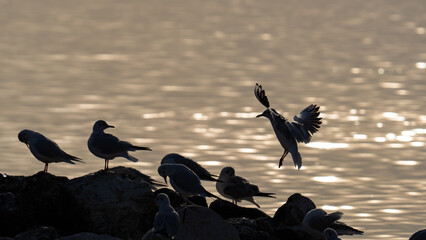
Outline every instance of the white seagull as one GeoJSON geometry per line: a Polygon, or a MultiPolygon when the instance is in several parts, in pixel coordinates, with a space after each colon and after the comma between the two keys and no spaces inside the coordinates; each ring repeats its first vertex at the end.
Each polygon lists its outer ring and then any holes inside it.
{"type": "Polygon", "coordinates": [[[110,128],[114,128],[114,126],[109,125],[103,120],[97,120],[93,126],[93,131],[88,140],[88,147],[91,153],[100,158],[105,159],[105,165],[104,169],[107,170],[109,161],[117,157],[123,157],[131,161],[136,162],[139,160],[131,155],[127,151],[146,150],[151,151],[150,147],[143,147],[135,146],[128,142],[119,140],[118,138],[110,134],[104,132],[105,129],[110,128]]]}
{"type": "Polygon", "coordinates": [[[326,228],[323,233],[325,240],[341,240],[338,236],[337,232],[334,229],[330,228],[326,228]]]}
{"type": "Polygon", "coordinates": [[[231,167],[224,167],[221,171],[219,178],[222,182],[217,181],[216,186],[217,191],[223,196],[232,200],[236,204],[242,200],[248,201],[254,204],[258,207],[260,207],[253,198],[253,196],[258,196],[274,198],[273,193],[266,193],[260,192],[258,186],[251,184],[245,179],[239,176],[235,176],[235,170],[231,167]]]}
{"type": "Polygon", "coordinates": [[[155,216],[154,223],[153,234],[159,234],[168,238],[173,239],[174,236],[178,231],[180,224],[179,215],[170,204],[168,196],[163,193],[157,195],[155,200],[157,205],[159,206],[159,210],[155,216]]]}
{"type": "Polygon", "coordinates": [[[44,172],[47,172],[49,163],[66,162],[66,163],[75,164],[73,161],[82,162],[80,158],[70,155],[65,152],[53,141],[39,133],[34,131],[25,129],[21,131],[18,135],[18,140],[26,144],[29,149],[36,159],[46,164],[45,165],[44,172]]]}
{"type": "Polygon", "coordinates": [[[161,164],[169,163],[174,164],[182,164],[186,166],[190,169],[195,173],[196,173],[200,180],[215,181],[219,181],[213,177],[217,177],[218,176],[212,174],[207,170],[204,168],[199,164],[193,160],[189,158],[176,153],[170,153],[163,157],[162,161],[161,159],[161,164]]]}
{"type": "Polygon", "coordinates": [[[278,113],[275,109],[271,108],[267,97],[261,85],[256,83],[254,90],[254,93],[256,97],[267,109],[262,113],[256,116],[258,117],[262,116],[268,118],[270,121],[277,138],[284,149],[284,153],[280,159],[278,167],[281,167],[283,161],[286,155],[290,152],[292,156],[294,164],[299,170],[302,165],[302,158],[298,150],[297,142],[310,143],[313,133],[317,132],[320,127],[322,118],[319,118],[319,106],[315,105],[310,105],[303,110],[298,115],[293,118],[295,122],[291,122],[278,113]]]}
{"type": "Polygon", "coordinates": [[[164,179],[167,184],[167,176],[170,180],[170,183],[175,190],[185,197],[197,196],[198,195],[204,197],[213,197],[218,198],[218,197],[207,191],[201,184],[200,180],[196,174],[190,169],[184,165],[180,164],[163,164],[159,166],[158,171],[159,175],[164,178],[164,179]]]}
{"type": "Polygon", "coordinates": [[[339,221],[344,214],[341,212],[335,212],[328,214],[322,209],[317,208],[309,211],[305,216],[303,220],[303,228],[306,232],[315,237],[322,238],[325,230],[328,228],[332,228],[336,231],[338,235],[352,235],[357,234],[362,235],[364,231],[361,231],[349,226],[344,223],[339,221]]]}

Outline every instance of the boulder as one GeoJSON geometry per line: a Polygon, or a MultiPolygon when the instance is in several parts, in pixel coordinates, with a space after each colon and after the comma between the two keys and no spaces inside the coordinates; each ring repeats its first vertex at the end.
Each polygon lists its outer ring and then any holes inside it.
{"type": "Polygon", "coordinates": [[[204,207],[196,206],[189,206],[178,209],[178,213],[180,218],[181,225],[175,239],[180,240],[215,240],[219,239],[224,240],[240,240],[239,235],[237,230],[229,223],[224,220],[217,214],[213,211],[208,208],[204,207]]]}
{"type": "Polygon", "coordinates": [[[267,214],[256,208],[251,208],[241,207],[230,202],[221,199],[217,199],[210,204],[209,208],[214,211],[218,214],[224,219],[235,218],[242,218],[242,217],[251,219],[255,219],[263,217],[269,217],[267,214]]]}
{"type": "Polygon", "coordinates": [[[422,240],[426,239],[426,229],[422,229],[424,230],[420,230],[413,234],[409,239],[410,240],[422,240]]]}
{"type": "Polygon", "coordinates": [[[77,178],[71,180],[67,183],[67,187],[79,205],[82,206],[84,212],[88,219],[89,225],[92,232],[103,233],[109,235],[126,239],[140,239],[144,233],[150,229],[153,225],[154,216],[158,209],[155,205],[154,196],[150,184],[144,181],[143,177],[135,173],[134,169],[120,167],[107,170],[103,170],[77,178]]]}
{"type": "Polygon", "coordinates": [[[123,240],[120,238],[118,238],[103,234],[98,234],[94,233],[82,232],[84,233],[80,233],[69,236],[63,237],[56,239],[57,240],[97,240],[123,240]]]}
{"type": "Polygon", "coordinates": [[[53,240],[58,239],[59,235],[56,229],[52,227],[43,226],[41,227],[36,227],[19,234],[14,237],[14,240],[53,240]]]}
{"type": "Polygon", "coordinates": [[[272,240],[273,229],[270,217],[264,217],[256,219],[238,218],[231,218],[227,220],[230,223],[238,230],[240,239],[243,240],[272,240]]]}
{"type": "Polygon", "coordinates": [[[35,226],[52,226],[64,232],[68,232],[72,231],[75,219],[79,219],[79,210],[72,197],[66,190],[65,185],[68,180],[66,177],[58,177],[49,173],[39,172],[37,174],[28,177],[18,176],[8,176],[2,175],[0,178],[0,199],[5,205],[0,208],[0,236],[7,236],[11,237],[35,226]]]}
{"type": "Polygon", "coordinates": [[[295,240],[301,240],[310,239],[309,235],[304,231],[302,227],[302,223],[303,219],[307,212],[317,207],[312,200],[298,193],[295,193],[288,198],[286,203],[281,206],[276,212],[273,217],[272,222],[274,229],[274,236],[276,239],[295,240]]]}

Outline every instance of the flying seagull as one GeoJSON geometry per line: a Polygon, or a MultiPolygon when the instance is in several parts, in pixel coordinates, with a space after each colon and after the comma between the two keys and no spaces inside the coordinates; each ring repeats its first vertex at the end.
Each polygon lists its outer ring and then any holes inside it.
{"type": "Polygon", "coordinates": [[[41,134],[32,130],[24,129],[18,134],[18,138],[21,142],[25,143],[33,155],[37,159],[45,164],[44,172],[48,172],[48,163],[67,162],[65,163],[76,164],[72,161],[82,162],[80,158],[70,155],[65,152],[53,141],[41,134]]]}
{"type": "Polygon", "coordinates": [[[260,86],[257,82],[254,89],[254,93],[259,102],[267,108],[263,113],[256,116],[259,117],[265,117],[269,119],[276,135],[281,145],[284,149],[284,152],[279,161],[278,167],[281,167],[283,161],[286,155],[290,152],[292,156],[294,164],[299,170],[302,165],[302,158],[298,150],[297,142],[310,143],[313,133],[317,132],[320,127],[322,118],[319,118],[319,106],[311,104],[303,110],[296,116],[294,116],[294,122],[290,122],[276,111],[275,109],[271,108],[267,97],[261,85],[260,86]]]}
{"type": "Polygon", "coordinates": [[[236,203],[242,201],[240,200],[245,200],[250,202],[260,208],[253,198],[253,196],[257,196],[274,198],[276,197],[272,196],[275,193],[266,193],[260,192],[258,186],[251,184],[245,179],[239,176],[235,176],[235,170],[231,167],[224,167],[221,171],[219,178],[223,182],[217,182],[216,187],[217,191],[223,196],[230,199],[236,203]]]}
{"type": "Polygon", "coordinates": [[[213,177],[217,177],[218,176],[212,174],[207,170],[204,168],[199,164],[193,160],[189,158],[176,153],[170,153],[163,157],[162,161],[161,159],[161,164],[167,163],[178,164],[182,164],[186,166],[190,169],[195,173],[196,173],[200,180],[215,181],[219,181],[213,177]]]}
{"type": "Polygon", "coordinates": [[[107,170],[109,161],[117,157],[123,157],[131,161],[136,162],[139,160],[131,155],[129,155],[128,151],[145,150],[151,151],[150,147],[143,147],[135,146],[128,142],[119,140],[118,138],[110,134],[104,132],[105,129],[110,128],[114,128],[114,126],[109,125],[103,120],[97,120],[93,126],[93,131],[88,140],[88,147],[91,153],[100,158],[105,159],[105,165],[104,169],[107,170]]]}

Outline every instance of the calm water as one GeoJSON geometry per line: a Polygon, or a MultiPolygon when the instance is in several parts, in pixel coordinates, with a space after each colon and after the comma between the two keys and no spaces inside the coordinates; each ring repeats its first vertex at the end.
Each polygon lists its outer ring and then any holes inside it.
{"type": "MultiPolygon", "coordinates": [[[[56,141],[64,150],[85,160],[85,165],[51,164],[49,172],[70,177],[77,177],[103,168],[104,162],[89,153],[86,142],[94,122],[101,118],[117,127],[108,131],[125,140],[150,147],[155,151],[134,153],[141,161],[136,164],[120,158],[110,162],[111,167],[121,165],[133,167],[160,180],[156,170],[162,157],[167,153],[176,152],[192,157],[217,175],[224,166],[233,166],[238,174],[259,185],[262,191],[277,193],[278,200],[257,198],[263,210],[271,215],[293,193],[300,192],[328,211],[339,210],[345,213],[343,221],[366,232],[364,236],[344,239],[407,239],[413,232],[426,227],[426,190],[425,167],[426,116],[424,105],[426,101],[426,6],[422,0],[404,1],[381,0],[373,1],[258,1],[240,0],[200,1],[70,1],[0,1],[0,171],[12,175],[31,175],[43,169],[43,163],[37,161],[17,138],[18,131],[25,128],[39,131],[56,141]],[[281,170],[276,167],[282,151],[268,120],[254,117],[265,109],[254,97],[253,88],[256,82],[263,85],[273,107],[290,119],[311,102],[321,105],[323,125],[311,144],[299,146],[305,163],[298,172],[287,157],[281,170]]],[[[205,182],[206,189],[216,192],[213,184],[205,182]]]]}

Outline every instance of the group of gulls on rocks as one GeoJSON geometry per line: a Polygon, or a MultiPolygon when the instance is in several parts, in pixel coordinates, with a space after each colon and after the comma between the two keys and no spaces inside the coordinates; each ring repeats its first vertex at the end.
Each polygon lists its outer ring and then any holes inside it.
{"type": "MultiPolygon", "coordinates": [[[[274,193],[265,193],[260,191],[258,187],[242,177],[236,175],[233,167],[226,167],[222,169],[219,176],[212,174],[195,161],[176,153],[169,153],[161,160],[161,164],[158,168],[158,174],[167,182],[167,176],[172,187],[183,197],[197,196],[220,198],[204,189],[200,180],[216,182],[216,189],[221,195],[235,203],[245,200],[250,202],[259,207],[253,197],[257,196],[275,198],[274,193]]],[[[302,165],[302,157],[298,150],[298,142],[309,143],[314,133],[318,131],[322,122],[320,117],[319,106],[315,105],[310,105],[293,118],[293,123],[285,118],[274,109],[270,107],[270,103],[261,85],[255,84],[254,93],[259,102],[267,108],[256,117],[265,117],[269,119],[277,138],[284,150],[283,154],[279,160],[278,167],[282,166],[283,161],[287,154],[291,154],[295,168],[300,169],[302,165]]],[[[108,170],[109,161],[117,157],[122,157],[134,162],[139,160],[130,155],[130,151],[144,150],[151,151],[149,147],[136,146],[127,141],[123,141],[111,134],[103,132],[107,129],[115,127],[102,120],[97,120],[93,126],[93,131],[88,140],[88,148],[92,154],[105,160],[104,170],[108,170]]],[[[18,135],[18,139],[27,145],[34,157],[45,164],[44,172],[47,172],[49,163],[64,162],[74,164],[83,160],[65,152],[53,141],[41,134],[32,130],[24,129],[18,135]]],[[[339,239],[336,231],[333,227],[343,215],[340,211],[328,214],[321,209],[312,209],[304,218],[303,225],[307,232],[315,237],[331,240],[339,239]]],[[[154,222],[154,233],[160,233],[165,236],[171,238],[176,234],[179,224],[179,217],[174,209],[170,205],[169,198],[164,194],[158,194],[156,198],[156,204],[160,207],[154,222]]],[[[362,234],[362,231],[344,232],[342,231],[338,234],[362,234]]]]}

